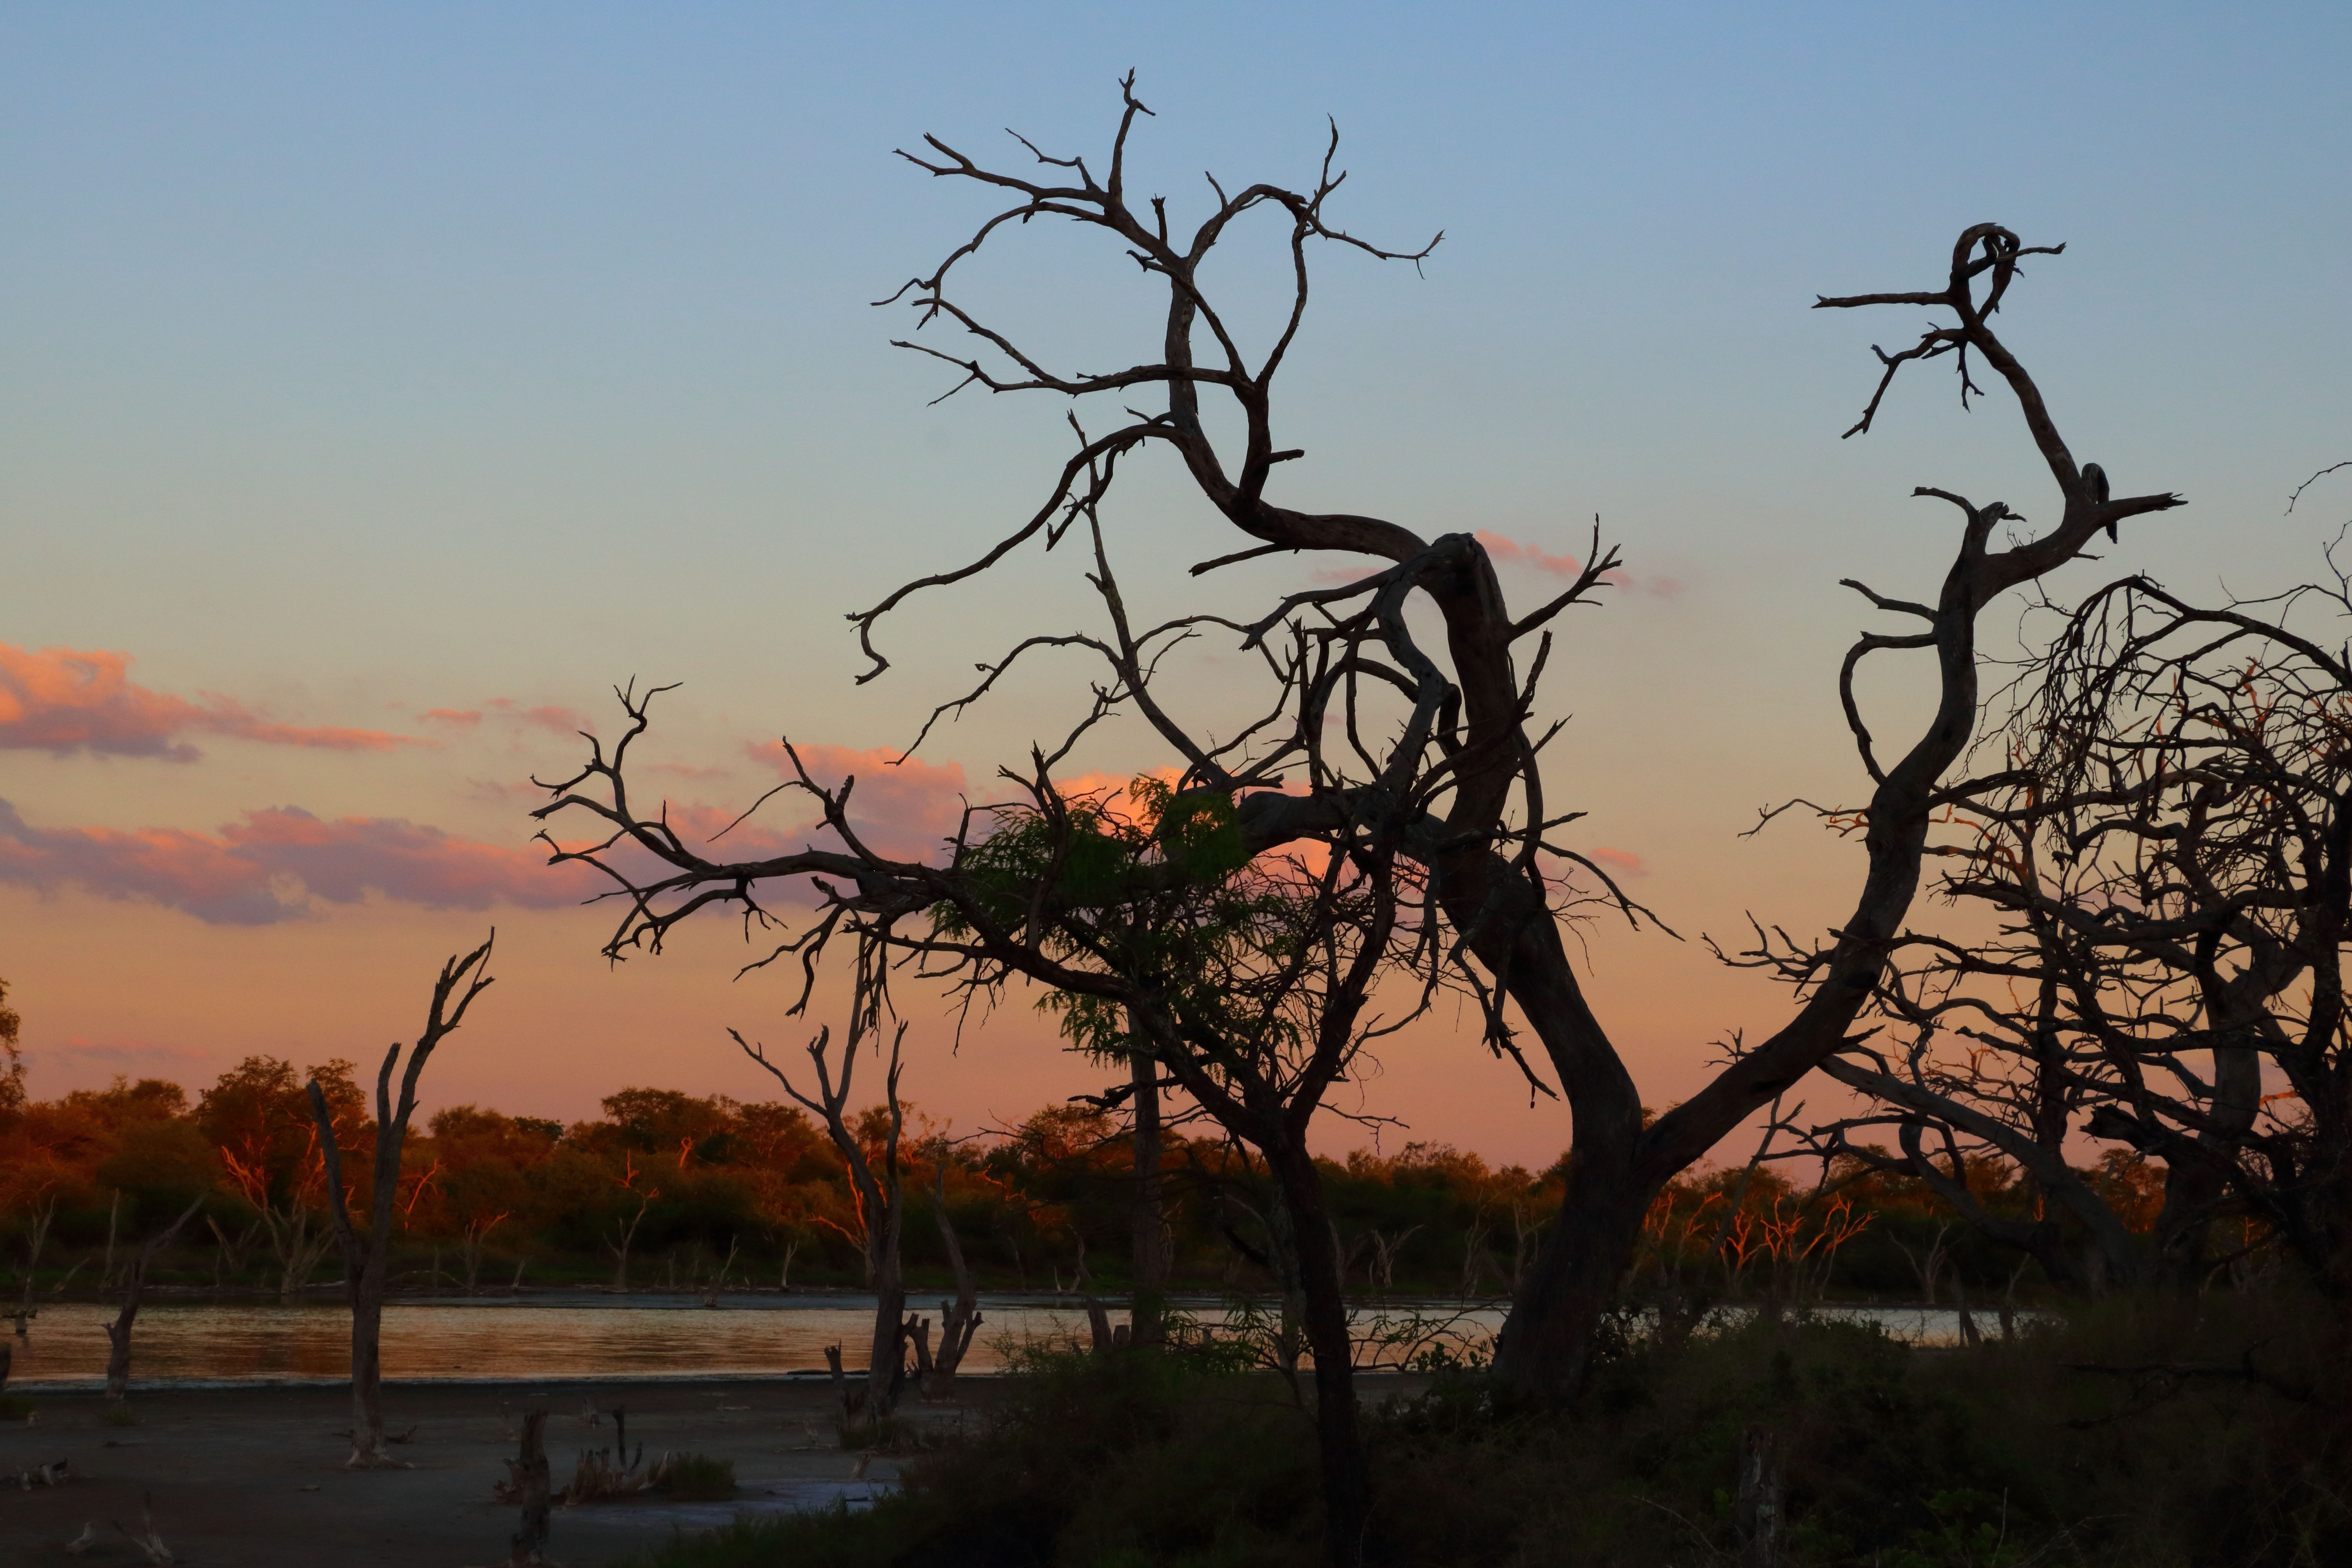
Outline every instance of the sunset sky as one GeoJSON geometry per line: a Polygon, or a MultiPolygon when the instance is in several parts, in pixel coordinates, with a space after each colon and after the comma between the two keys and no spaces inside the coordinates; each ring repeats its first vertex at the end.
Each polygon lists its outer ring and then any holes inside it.
{"type": "MultiPolygon", "coordinates": [[[[1553,799],[1591,814],[1572,831],[1690,942],[1590,927],[1591,986],[1654,1104],[1689,1093],[1723,1034],[1779,1020],[1773,990],[1716,967],[1696,938],[1759,918],[1817,929],[1850,907],[1858,853],[1796,823],[1743,841],[1761,804],[1859,794],[1833,677],[1865,608],[1837,579],[1926,597],[1953,546],[1950,510],[1908,495],[1930,483],[2051,518],[2054,500],[2003,394],[1964,415],[1939,369],[1899,383],[1874,435],[1839,440],[1918,312],[1810,313],[1815,293],[1935,287],[1958,229],[1991,219],[2067,253],[2032,266],[2001,317],[2074,444],[2126,489],[2189,497],[2054,586],[2074,593],[2113,566],[2199,593],[2284,586],[2352,514],[2352,469],[2285,506],[2306,475],[2352,456],[2350,11],[2326,5],[1508,6],[55,5],[0,4],[0,960],[42,1097],[131,1073],[201,1084],[245,1055],[370,1058],[417,1026],[434,966],[497,926],[499,984],[431,1070],[427,1099],[574,1118],[625,1083],[764,1096],[724,1028],[789,1044],[809,1033],[722,915],[617,970],[597,956],[609,920],[530,844],[530,774],[561,777],[614,717],[614,682],[673,681],[651,774],[679,809],[737,810],[778,779],[776,738],[789,732],[917,844],[1076,710],[1078,666],[1045,664],[885,773],[929,710],[1020,635],[1092,624],[1076,555],[1024,551],[986,580],[921,598],[884,632],[896,666],[866,688],[845,613],[979,552],[1037,505],[1068,448],[1059,401],[943,393],[953,373],[888,345],[912,321],[868,304],[937,262],[987,209],[890,155],[930,131],[989,159],[1105,149],[1128,67],[1148,104],[1130,176],[1197,219],[1203,180],[1309,182],[1332,116],[1349,177],[1334,218],[1386,244],[1446,237],[1422,271],[1331,252],[1279,397],[1284,502],[1488,535],[1515,600],[1555,593],[1597,512],[1629,564],[1607,607],[1578,613],[1549,668],[1553,799]]],[[[1150,354],[1152,298],[1114,247],[1043,226],[994,242],[966,289],[1072,369],[1150,354]]],[[[1346,1104],[1497,1157],[1548,1162],[1567,1131],[1445,1018],[1394,1042],[1346,1104]]],[[[1140,463],[1107,516],[1126,588],[1142,605],[1255,613],[1318,568],[1287,557],[1189,581],[1185,565],[1242,546],[1171,468],[1140,463]]],[[[910,1098],[967,1131],[1095,1083],[1019,998],[962,1034],[938,1006],[916,1009],[910,1098]]],[[[1231,647],[1200,646],[1176,679],[1205,728],[1248,668],[1231,647]]],[[[1133,722],[1074,760],[1112,777],[1169,761],[1133,722]]],[[[1281,284],[1278,247],[1243,242],[1217,279],[1248,297],[1281,284]]],[[[1916,689],[1895,678],[1872,688],[1886,733],[1916,689]]]]}

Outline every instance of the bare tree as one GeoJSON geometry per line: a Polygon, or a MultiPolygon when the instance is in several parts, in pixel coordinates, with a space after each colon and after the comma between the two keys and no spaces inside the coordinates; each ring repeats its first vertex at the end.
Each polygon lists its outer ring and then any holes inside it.
{"type": "Polygon", "coordinates": [[[604,1245],[614,1255],[616,1262],[613,1291],[625,1295],[629,1289],[629,1263],[635,1238],[653,1204],[660,1195],[660,1189],[649,1184],[642,1188],[637,1185],[643,1174],[635,1164],[634,1152],[625,1151],[624,1173],[617,1184],[622,1191],[637,1199],[635,1210],[613,1216],[612,1239],[604,1245]]]}
{"type": "Polygon", "coordinates": [[[20,1340],[28,1338],[28,1321],[37,1314],[32,1303],[34,1286],[39,1259],[55,1217],[58,1197],[45,1189],[27,1205],[24,1218],[25,1260],[21,1272],[22,1287],[21,1302],[14,1315],[16,1334],[20,1340]]]}
{"type": "Polygon", "coordinates": [[[2352,1292],[2352,1063],[2343,1005],[2343,951],[2352,921],[2352,667],[2331,647],[2352,607],[2352,588],[2332,563],[2328,577],[2277,595],[2202,608],[2137,575],[2109,584],[2058,615],[2060,627],[2021,673],[2014,715],[2000,739],[2022,765],[2017,779],[1961,814],[1974,828],[1942,890],[2002,922],[1995,939],[1965,946],[1927,935],[1905,939],[1878,1003],[1912,1037],[1900,1060],[1864,1046],[1829,1064],[1832,1074],[1874,1097],[1881,1110],[1818,1131],[1837,1148],[1859,1127],[1895,1125],[1906,1152],[1880,1165],[1924,1179],[1989,1235],[2028,1250],[2060,1281],[2196,1283],[2211,1266],[2210,1227],[2233,1212],[2280,1239],[2325,1290],[2352,1292]],[[2083,1131],[2165,1163],[2164,1202],[2147,1247],[2064,1159],[2067,1139],[2083,1131]],[[2051,1222],[1986,1215],[1953,1180],[1965,1152],[1982,1148],[2012,1159],[2088,1236],[2087,1268],[2074,1266],[2051,1222]],[[1919,1151],[1930,1136],[1944,1145],[1941,1167],[1919,1151]],[[2266,1065],[2285,1089],[2265,1093],[2266,1065]]]}
{"type": "Polygon", "coordinates": [[[875,1167],[848,1115],[857,1049],[870,1037],[879,1037],[881,999],[878,947],[869,946],[862,953],[835,1083],[829,1066],[830,1027],[824,1028],[807,1047],[816,1077],[817,1099],[803,1094],[762,1048],[729,1031],[745,1054],[773,1076],[792,1099],[820,1118],[848,1173],[864,1237],[863,1252],[866,1279],[877,1299],[864,1408],[871,1421],[889,1415],[902,1383],[907,1326],[901,1255],[904,1206],[898,1152],[904,1115],[899,1095],[904,1022],[893,1032],[884,1081],[886,1117],[879,1170],[875,1167]]]}
{"type": "MultiPolygon", "coordinates": [[[[949,1260],[956,1296],[940,1303],[940,1344],[923,1373],[924,1394],[930,1398],[945,1397],[983,1319],[978,1304],[976,1280],[969,1266],[948,1205],[946,1184],[949,1153],[944,1138],[935,1150],[932,1197],[934,1220],[949,1260]]],[[[919,1341],[919,1351],[927,1342],[919,1341]]]]}
{"type": "MultiPolygon", "coordinates": [[[[1944,356],[1990,365],[2015,395],[2064,509],[2054,528],[1996,549],[1994,532],[2024,521],[2004,505],[1922,488],[1960,513],[1958,547],[1933,604],[1864,595],[1918,630],[1863,637],[1841,679],[1861,761],[1874,787],[1858,816],[1868,861],[1853,913],[1805,953],[1807,993],[1790,1021],[1732,1061],[1697,1094],[1646,1126],[1630,1071],[1583,994],[1559,934],[1560,867],[1594,880],[1629,921],[1643,914],[1590,858],[1551,835],[1575,818],[1549,805],[1531,715],[1554,619],[1605,585],[1617,556],[1595,544],[1578,581],[1547,603],[1514,615],[1482,545],[1468,532],[1427,539],[1392,521],[1277,506],[1265,493],[1274,468],[1303,455],[1276,444],[1271,386],[1306,310],[1310,245],[1416,262],[1430,251],[1383,251],[1331,224],[1332,153],[1308,188],[1212,185],[1212,211],[1185,238],[1174,236],[1162,198],[1138,211],[1126,190],[1126,140],[1144,110],[1130,81],[1104,177],[1081,159],[1044,155],[1039,177],[990,169],[935,137],[910,162],[929,173],[1003,191],[1009,203],[933,272],[901,289],[923,323],[944,321],[979,340],[971,360],[911,343],[960,367],[963,385],[1083,398],[1164,385],[1168,406],[1087,436],[1030,520],[965,567],[916,580],[854,617],[878,676],[877,625],[912,595],[971,578],[1041,534],[1049,547],[1083,522],[1108,629],[1023,639],[941,716],[980,700],[1020,658],[1048,650],[1081,653],[1103,666],[1089,712],[1057,750],[1034,753],[1022,784],[1040,778],[1110,711],[1134,710],[1183,762],[1180,796],[1231,802],[1246,858],[1292,844],[1358,834],[1417,866],[1432,894],[1425,948],[1482,996],[1486,1044],[1517,1052],[1507,998],[1533,1034],[1571,1111],[1575,1151],[1562,1201],[1517,1291],[1496,1363],[1505,1384],[1537,1400],[1573,1397],[1657,1191],[1836,1049],[1867,1004],[1916,888],[1933,816],[1983,787],[1946,779],[1973,735],[1979,699],[1975,618],[1997,596],[2064,565],[2124,520],[2179,504],[2172,495],[2111,498],[2097,466],[2077,466],[2032,378],[1988,324],[2032,247],[1992,224],[1964,232],[1938,289],[1822,300],[1831,308],[1892,304],[1946,310],[1955,319],[1892,356],[1862,430],[1902,364],[1944,356]],[[1307,548],[1371,558],[1356,581],[1292,595],[1249,623],[1203,613],[1135,630],[1110,568],[1101,514],[1122,463],[1150,449],[1173,454],[1202,498],[1254,543],[1195,569],[1307,548]],[[1166,298],[1166,334],[1157,359],[1090,375],[1053,372],[950,292],[958,262],[1036,217],[1058,217],[1106,234],[1166,298]],[[1215,726],[1233,739],[1206,743],[1150,688],[1159,658],[1175,643],[1222,627],[1263,658],[1276,690],[1263,718],[1215,726]],[[1251,358],[1201,279],[1205,261],[1235,223],[1261,211],[1287,226],[1292,303],[1270,348],[1251,358]],[[1853,668],[1870,654],[1904,648],[1931,655],[1940,685],[1933,718],[1887,764],[1853,696],[1853,668]],[[1223,396],[1241,433],[1229,453],[1209,433],[1202,394],[1223,396]],[[1423,648],[1406,612],[1415,603],[1435,612],[1443,655],[1423,648]]],[[[834,933],[848,929],[940,957],[938,938],[900,931],[901,921],[946,906],[970,923],[960,958],[1159,1016],[1170,1005],[1150,975],[1082,974],[1048,950],[1061,879],[1045,878],[1009,916],[975,884],[961,835],[945,865],[895,860],[872,850],[848,819],[848,791],[793,781],[820,801],[838,847],[727,862],[632,808],[624,775],[629,744],[646,730],[648,698],[627,692],[628,733],[552,791],[540,816],[585,810],[609,827],[604,842],[553,855],[600,866],[615,879],[626,909],[607,951],[656,950],[676,924],[712,904],[735,904],[756,928],[775,920],[761,891],[770,881],[815,879],[821,912],[775,951],[813,965],[834,933]]]]}
{"type": "Polygon", "coordinates": [[[224,1148],[220,1154],[231,1183],[250,1204],[278,1266],[278,1295],[281,1300],[290,1300],[310,1283],[326,1252],[336,1244],[331,1224],[320,1224],[319,1209],[325,1200],[326,1165],[322,1147],[333,1147],[332,1136],[321,1141],[314,1121],[309,1130],[310,1146],[295,1163],[295,1176],[281,1194],[273,1193],[269,1172],[259,1160],[243,1161],[234,1151],[224,1148]]]}
{"type": "Polygon", "coordinates": [[[133,1327],[141,1306],[148,1270],[154,1258],[173,1240],[202,1206],[209,1194],[200,1191],[172,1223],[139,1248],[125,1270],[123,1302],[115,1319],[104,1325],[110,1344],[106,1387],[108,1400],[120,1404],[127,1397],[133,1327]]]}
{"type": "Polygon", "coordinates": [[[376,1087],[376,1123],[367,1227],[363,1235],[353,1219],[343,1182],[341,1155],[327,1100],[315,1076],[309,1082],[309,1097],[324,1153],[334,1224],[346,1270],[346,1289],[352,1313],[352,1373],[354,1407],[353,1450],[347,1468],[384,1468],[397,1464],[384,1451],[380,1335],[390,1247],[396,1221],[403,1151],[416,1101],[415,1089],[423,1069],[440,1043],[458,1028],[474,1000],[493,983],[487,967],[496,933],[469,953],[446,959],[434,987],[425,1028],[409,1050],[395,1101],[391,1084],[404,1047],[394,1041],[380,1067],[376,1087]]]}

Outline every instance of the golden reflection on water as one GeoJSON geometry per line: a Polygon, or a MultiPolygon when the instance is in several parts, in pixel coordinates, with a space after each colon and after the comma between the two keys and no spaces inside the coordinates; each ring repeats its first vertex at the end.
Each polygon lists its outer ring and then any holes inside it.
{"type": "MultiPolygon", "coordinates": [[[[823,1370],[826,1345],[844,1344],[851,1366],[862,1365],[872,1330],[871,1302],[847,1298],[725,1297],[716,1310],[677,1298],[633,1298],[615,1303],[493,1300],[388,1303],[383,1322],[382,1356],[387,1379],[556,1380],[605,1377],[762,1375],[823,1370]]],[[[134,1383],[334,1381],[349,1376],[349,1316],[341,1303],[148,1303],[136,1322],[132,1367],[134,1383]]],[[[104,1375],[113,1307],[90,1301],[40,1305],[27,1339],[16,1341],[11,1384],[95,1383],[104,1375]]],[[[1001,1370],[1009,1349],[1024,1342],[1084,1335],[1086,1316],[1077,1306],[982,1299],[984,1321],[963,1367],[982,1373],[1001,1370]]],[[[1871,1319],[1914,1344],[1949,1344],[1958,1339],[1954,1313],[1906,1309],[1858,1309],[1838,1314],[1871,1319]]],[[[1497,1307],[1468,1312],[1462,1325],[1476,1339],[1490,1339],[1503,1317],[1497,1307]]],[[[1214,1305],[1184,1309],[1202,1322],[1219,1323],[1225,1314],[1214,1305]]],[[[909,1310],[936,1319],[936,1302],[910,1300],[909,1310]]],[[[1450,1316],[1461,1310],[1432,1303],[1425,1310],[1450,1316]]]]}

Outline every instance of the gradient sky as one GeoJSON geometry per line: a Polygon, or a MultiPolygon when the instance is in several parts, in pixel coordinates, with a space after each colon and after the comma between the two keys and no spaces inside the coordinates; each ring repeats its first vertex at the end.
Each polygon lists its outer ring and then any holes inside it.
{"type": "MultiPolygon", "coordinates": [[[[928,131],[1009,162],[1008,124],[1055,151],[1101,152],[1130,65],[1148,104],[1133,177],[1197,216],[1201,175],[1306,183],[1332,115],[1349,179],[1334,216],[1384,242],[1447,236],[1423,272],[1331,254],[1280,395],[1285,500],[1512,540],[1506,584],[1532,600],[1596,514],[1627,552],[1631,586],[1569,628],[1547,685],[1550,712],[1573,715],[1549,785],[1678,931],[1738,934],[1743,911],[1816,928],[1845,910],[1857,856],[1802,826],[1738,840],[1767,800],[1857,793],[1835,706],[1835,661],[1864,617],[1840,576],[1906,596],[1931,593],[1953,530],[1921,482],[2046,514],[2053,500],[2004,395],[1964,416],[1942,374],[1906,377],[1872,437],[1839,441],[1914,313],[1808,313],[1814,293],[1933,287],[1958,229],[1991,218],[2068,253],[2032,267],[2002,317],[2074,444],[2127,490],[2181,490],[2192,505],[2133,526],[2112,559],[2190,591],[2278,585],[2305,572],[2352,505],[2343,477],[2284,516],[2295,483],[2351,454],[2348,11],[2323,5],[1502,6],[8,5],[0,23],[0,953],[42,1096],[132,1072],[202,1083],[245,1054],[367,1058],[415,1027],[434,964],[497,923],[500,984],[432,1069],[427,1099],[573,1117],[625,1082],[762,1095],[722,1030],[797,1040],[779,982],[729,979],[744,952],[723,919],[618,972],[595,956],[604,923],[528,848],[528,773],[563,772],[626,678],[683,681],[658,735],[679,806],[739,805],[772,780],[778,732],[850,754],[892,745],[1013,636],[1087,624],[1074,558],[1024,554],[983,585],[923,599],[887,633],[898,667],[866,689],[843,613],[976,551],[1034,507],[1067,449],[1056,403],[938,395],[945,368],[886,346],[908,323],[866,304],[936,262],[984,209],[889,155],[928,131]]],[[[1769,1028],[1782,1005],[1690,943],[1591,929],[1594,993],[1658,1104],[1689,1093],[1725,1030],[1769,1028]]],[[[971,297],[1079,368],[1149,350],[1151,300],[1108,247],[1038,229],[971,269],[971,297]]],[[[1391,1045],[1357,1106],[1495,1156],[1548,1161],[1567,1132],[1444,1021],[1391,1045]]],[[[910,1096],[968,1128],[1089,1084],[1022,1005],[964,1036],[919,1012],[910,1096]]],[[[1235,610],[1307,580],[1294,560],[1183,582],[1181,566],[1236,545],[1171,472],[1141,465],[1109,515],[1126,586],[1148,609],[1201,591],[1235,610]]],[[[1067,718],[1072,676],[1045,668],[932,742],[892,787],[909,833],[1067,718]]],[[[1113,774],[1167,760],[1130,724],[1080,759],[1113,774]]],[[[1212,647],[1180,673],[1196,713],[1232,688],[1212,647]]],[[[1274,252],[1242,243],[1219,279],[1248,296],[1274,252]]],[[[1916,691],[1898,677],[1873,688],[1885,733],[1916,691]]]]}

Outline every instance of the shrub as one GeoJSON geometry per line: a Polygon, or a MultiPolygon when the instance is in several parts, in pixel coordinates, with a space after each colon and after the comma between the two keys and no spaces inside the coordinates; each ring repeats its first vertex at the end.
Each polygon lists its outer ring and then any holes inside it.
{"type": "Polygon", "coordinates": [[[737,1494],[733,1461],[689,1452],[665,1460],[658,1486],[667,1496],[677,1500],[728,1500],[737,1494]]]}
{"type": "MultiPolygon", "coordinates": [[[[2127,1300],[2083,1308],[2015,1339],[1968,1350],[1916,1350],[1866,1327],[1832,1321],[1746,1320],[1703,1330],[1673,1347],[1633,1335],[1614,1346],[1580,1409],[1563,1416],[1514,1407],[1476,1371],[1446,1372],[1363,1414],[1376,1503],[1366,1560],[1381,1568],[1631,1568],[1734,1560],[1733,1493],[1743,1436],[1759,1426],[1775,1436],[1784,1478],[1784,1568],[2292,1568],[2352,1561],[2352,1508],[2339,1479],[2352,1445],[2342,1326],[2323,1302],[2221,1296],[2127,1300]]],[[[659,1556],[657,1568],[1304,1568],[1320,1558],[1314,1429],[1280,1378],[1183,1355],[1034,1354],[985,1430],[921,1456],[870,1513],[831,1512],[739,1526],[659,1556]]]]}

